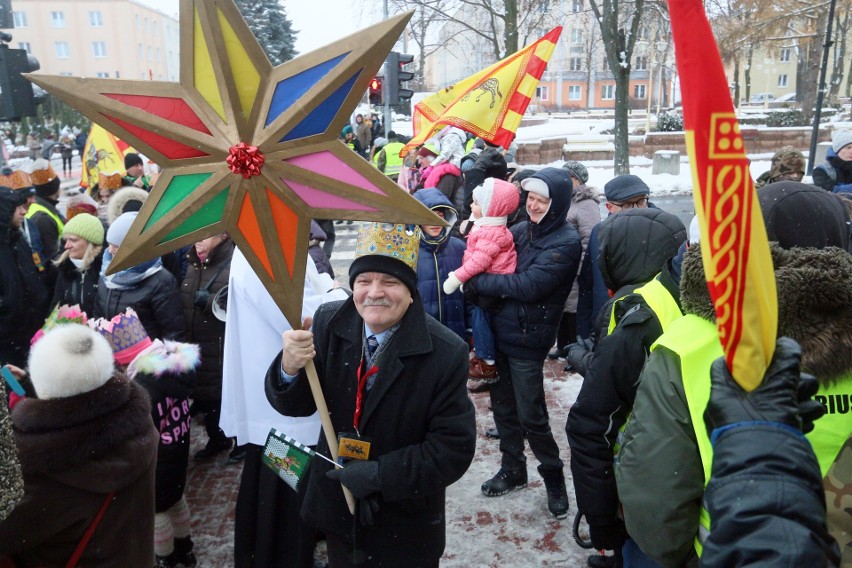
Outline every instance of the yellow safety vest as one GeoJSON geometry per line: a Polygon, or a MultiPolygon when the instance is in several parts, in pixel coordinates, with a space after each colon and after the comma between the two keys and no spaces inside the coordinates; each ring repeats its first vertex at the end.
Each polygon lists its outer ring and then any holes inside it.
{"type": "MultiPolygon", "coordinates": [[[[662,283],[656,277],[639,288],[635,289],[633,293],[640,295],[654,313],[660,323],[664,334],[671,322],[679,318],[683,315],[676,301],[662,283]]],[[[629,295],[625,295],[614,302],[611,311],[607,335],[611,334],[617,325],[616,314],[616,305],[629,295]]],[[[629,420],[629,415],[620,428],[612,451],[616,456],[620,449],[627,424],[629,420]]]]}
{"type": "Polygon", "coordinates": [[[64,229],[64,224],[61,218],[55,213],[42,205],[38,203],[32,203],[27,211],[26,218],[32,218],[36,213],[41,212],[45,213],[54,220],[58,227],[58,232],[60,236],[64,229]]]}
{"type": "MultiPolygon", "coordinates": [[[[709,401],[711,387],[710,372],[712,362],[724,354],[719,338],[716,325],[693,314],[687,314],[673,323],[667,331],[652,346],[652,352],[660,345],[679,355],[682,381],[691,421],[696,438],[704,472],[704,486],[709,482],[712,462],[712,446],[706,430],[703,415],[709,401]]],[[[699,530],[694,542],[694,547],[699,558],[703,551],[703,544],[710,532],[710,516],[703,502],[699,519],[699,530]]]]}
{"type": "Polygon", "coordinates": [[[403,165],[403,158],[399,156],[400,151],[404,148],[404,144],[398,142],[390,142],[383,147],[385,154],[385,167],[384,174],[390,177],[397,176],[400,172],[403,165]]]}
{"type": "MultiPolygon", "coordinates": [[[[704,472],[705,488],[710,479],[713,453],[712,447],[705,425],[703,415],[709,401],[711,388],[710,374],[712,362],[723,355],[716,324],[690,314],[674,322],[666,333],[658,339],[652,347],[652,351],[661,345],[677,354],[680,360],[684,390],[704,472]]],[[[825,477],[852,431],[852,409],[849,402],[852,397],[852,376],[843,379],[833,386],[820,386],[815,399],[825,405],[829,412],[814,423],[814,430],[806,435],[812,446],[820,466],[821,475],[825,477]]],[[[710,531],[710,518],[706,506],[702,505],[699,521],[699,532],[693,544],[697,553],[701,557],[704,543],[710,531]]]]}

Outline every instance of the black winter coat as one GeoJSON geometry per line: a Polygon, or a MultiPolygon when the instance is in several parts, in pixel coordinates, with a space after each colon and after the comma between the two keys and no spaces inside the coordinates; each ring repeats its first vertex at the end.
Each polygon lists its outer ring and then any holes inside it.
{"type": "Polygon", "coordinates": [[[126,311],[127,306],[134,309],[151,339],[182,339],[184,332],[184,325],[178,286],[173,275],[167,270],[161,269],[130,289],[110,289],[101,278],[95,305],[95,317],[111,318],[126,311]]]}
{"type": "Polygon", "coordinates": [[[566,219],[572,196],[572,184],[565,170],[549,168],[544,170],[552,197],[550,208],[539,223],[523,222],[511,227],[517,254],[517,267],[515,273],[510,275],[482,274],[471,279],[464,286],[466,294],[496,298],[503,302],[491,320],[498,350],[511,357],[530,360],[543,360],[554,343],[558,324],[564,309],[564,305],[578,270],[582,249],[579,233],[566,219]]]}
{"type": "Polygon", "coordinates": [[[80,305],[81,309],[87,314],[94,314],[103,256],[103,250],[85,271],[81,272],[73,263],[69,257],[58,266],[56,285],[51,303],[51,307],[58,305],[80,305]]]}
{"type": "MultiPolygon", "coordinates": [[[[50,308],[49,304],[50,296],[47,288],[34,263],[32,252],[21,231],[10,226],[0,224],[0,360],[25,368],[31,337],[43,324],[50,308]]],[[[7,217],[11,221],[11,211],[7,217]]],[[[7,213],[0,210],[0,215],[7,213]]]]}
{"type": "MultiPolygon", "coordinates": [[[[375,566],[409,566],[414,559],[426,565],[437,562],[445,549],[445,488],[463,476],[474,456],[476,432],[474,410],[466,391],[468,348],[457,336],[425,313],[416,298],[401,320],[401,325],[378,360],[378,376],[366,399],[359,427],[363,436],[372,440],[370,460],[378,460],[381,491],[374,526],[360,526],[350,515],[339,483],[324,477],[331,467],[325,460],[313,459],[301,515],[309,524],[346,540],[354,539],[371,556],[375,566]]],[[[356,371],[362,358],[363,322],[352,299],[321,305],[314,318],[315,365],[336,432],[352,432],[356,393],[356,371]]],[[[289,387],[281,387],[279,354],[271,365],[265,381],[266,395],[273,407],[286,416],[307,416],[316,410],[304,370],[289,387]]],[[[321,434],[316,452],[329,456],[327,441],[321,434]]]]}
{"type": "Polygon", "coordinates": [[[193,396],[193,399],[208,402],[219,402],[222,397],[222,371],[224,350],[225,323],[216,318],[212,312],[212,299],[217,292],[228,284],[230,265],[234,249],[234,242],[229,238],[216,247],[204,262],[200,261],[193,246],[187,255],[189,267],[180,292],[187,340],[201,347],[201,364],[197,372],[197,382],[193,396]],[[205,289],[209,293],[203,306],[195,305],[195,298],[199,289],[205,289]]]}

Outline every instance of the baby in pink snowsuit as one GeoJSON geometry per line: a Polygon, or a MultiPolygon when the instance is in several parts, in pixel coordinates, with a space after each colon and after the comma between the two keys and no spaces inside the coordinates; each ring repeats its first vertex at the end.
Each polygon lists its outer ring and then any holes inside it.
{"type": "MultiPolygon", "coordinates": [[[[474,188],[471,221],[475,224],[467,239],[467,247],[463,257],[461,267],[450,273],[443,285],[444,293],[451,294],[472,277],[482,273],[501,274],[513,274],[516,268],[517,258],[512,234],[507,226],[507,218],[518,208],[519,192],[512,183],[494,178],[486,178],[481,186],[474,188]]],[[[469,369],[469,379],[491,384],[497,380],[495,363],[496,349],[490,314],[478,306],[474,306],[471,318],[474,344],[476,355],[471,361],[469,369]]]]}
{"type": "Polygon", "coordinates": [[[507,218],[517,209],[519,201],[519,193],[516,187],[509,182],[494,178],[487,178],[482,185],[473,190],[472,216],[470,220],[475,224],[467,239],[467,247],[464,254],[461,267],[451,273],[443,286],[445,293],[452,293],[472,277],[481,273],[510,274],[515,271],[517,258],[512,235],[507,226],[507,218]]]}

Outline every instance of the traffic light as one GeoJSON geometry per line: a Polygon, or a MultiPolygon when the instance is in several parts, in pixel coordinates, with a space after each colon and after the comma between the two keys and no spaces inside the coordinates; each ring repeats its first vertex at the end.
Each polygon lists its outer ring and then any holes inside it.
{"type": "Polygon", "coordinates": [[[369,102],[371,105],[380,106],[383,104],[382,91],[382,77],[376,76],[370,81],[369,88],[369,102]]]}
{"type": "Polygon", "coordinates": [[[39,101],[35,100],[32,83],[20,74],[38,70],[40,65],[37,59],[22,49],[10,49],[3,43],[0,47],[0,120],[16,120],[22,117],[36,115],[35,106],[39,101]]]}
{"type": "Polygon", "coordinates": [[[404,103],[411,99],[413,95],[413,91],[404,87],[403,84],[413,79],[415,73],[404,70],[404,66],[413,62],[414,56],[410,54],[405,54],[397,52],[391,52],[386,62],[386,72],[388,81],[389,93],[388,97],[391,104],[397,104],[404,103]]]}

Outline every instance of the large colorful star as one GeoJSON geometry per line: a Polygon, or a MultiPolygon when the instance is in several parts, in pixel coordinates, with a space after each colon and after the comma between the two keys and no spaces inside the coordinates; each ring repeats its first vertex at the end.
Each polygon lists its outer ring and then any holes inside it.
{"type": "Polygon", "coordinates": [[[438,225],[436,216],[339,141],[337,137],[412,14],[395,17],[273,68],[232,0],[180,0],[181,77],[179,83],[28,75],[29,79],[72,106],[165,168],[110,266],[110,271],[120,270],[223,231],[229,232],[292,325],[299,325],[311,219],[343,219],[438,225]]]}

